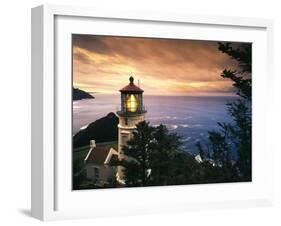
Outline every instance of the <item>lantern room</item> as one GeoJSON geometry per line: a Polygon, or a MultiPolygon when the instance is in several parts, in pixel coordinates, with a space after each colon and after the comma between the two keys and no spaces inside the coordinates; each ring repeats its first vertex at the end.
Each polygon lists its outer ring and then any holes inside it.
{"type": "Polygon", "coordinates": [[[134,78],[131,76],[129,79],[129,84],[120,90],[119,90],[121,93],[121,111],[117,113],[124,115],[130,115],[146,113],[145,112],[143,105],[143,90],[134,84],[134,78]]]}

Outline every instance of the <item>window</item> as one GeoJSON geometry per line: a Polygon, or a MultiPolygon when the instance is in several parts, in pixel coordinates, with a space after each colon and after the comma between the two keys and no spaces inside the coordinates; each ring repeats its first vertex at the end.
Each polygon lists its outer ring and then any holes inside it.
{"type": "Polygon", "coordinates": [[[130,94],[127,99],[126,102],[126,107],[127,111],[132,112],[136,112],[138,107],[137,97],[136,99],[135,95],[131,94],[130,94]]]}
{"type": "Polygon", "coordinates": [[[128,142],[129,138],[127,134],[123,135],[122,133],[122,143],[123,145],[127,145],[127,140],[128,142]]]}
{"type": "Polygon", "coordinates": [[[95,167],[94,168],[94,176],[95,178],[99,178],[99,168],[95,167]]]}

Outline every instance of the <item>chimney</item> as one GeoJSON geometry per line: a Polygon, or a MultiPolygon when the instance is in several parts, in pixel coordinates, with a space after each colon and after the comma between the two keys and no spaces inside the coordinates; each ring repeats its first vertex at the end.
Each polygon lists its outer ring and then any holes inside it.
{"type": "Polygon", "coordinates": [[[96,145],[95,140],[90,140],[90,148],[96,148],[96,145]]]}

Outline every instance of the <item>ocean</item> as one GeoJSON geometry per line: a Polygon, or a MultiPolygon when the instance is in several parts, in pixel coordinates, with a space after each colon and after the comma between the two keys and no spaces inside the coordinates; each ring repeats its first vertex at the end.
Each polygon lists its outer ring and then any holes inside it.
{"type": "MultiPolygon", "coordinates": [[[[203,146],[208,145],[208,131],[219,129],[217,122],[232,122],[232,120],[227,113],[226,103],[229,102],[235,101],[238,97],[228,96],[154,96],[144,95],[143,102],[147,111],[145,118],[150,124],[155,126],[164,123],[171,132],[175,132],[181,136],[182,143],[182,148],[186,151],[192,154],[199,153],[195,145],[199,140],[203,146]]],[[[90,123],[100,118],[105,116],[110,112],[116,112],[120,105],[120,96],[118,95],[99,94],[94,93],[95,99],[86,99],[73,102],[73,134],[84,128],[90,123]]]]}

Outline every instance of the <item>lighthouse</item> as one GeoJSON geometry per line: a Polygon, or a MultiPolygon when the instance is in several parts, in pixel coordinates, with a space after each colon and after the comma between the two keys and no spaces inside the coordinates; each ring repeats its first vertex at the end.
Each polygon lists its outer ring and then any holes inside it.
{"type": "Polygon", "coordinates": [[[145,120],[145,114],[146,112],[143,105],[143,90],[134,84],[134,78],[131,76],[129,79],[129,84],[120,90],[121,96],[121,110],[116,112],[119,118],[118,131],[118,152],[122,155],[122,146],[126,145],[128,140],[132,139],[132,132],[136,129],[136,125],[140,122],[145,120]]]}
{"type": "MultiPolygon", "coordinates": [[[[126,157],[123,155],[122,146],[127,145],[127,141],[131,139],[133,135],[133,131],[136,129],[136,125],[140,122],[145,120],[145,115],[146,111],[143,105],[143,90],[139,87],[134,84],[134,78],[131,76],[129,79],[129,84],[121,89],[119,90],[121,94],[121,107],[120,111],[116,111],[119,118],[118,131],[118,149],[119,159],[126,157]]],[[[117,173],[117,178],[120,183],[123,177],[123,170],[121,166],[120,166],[117,173]]]]}

